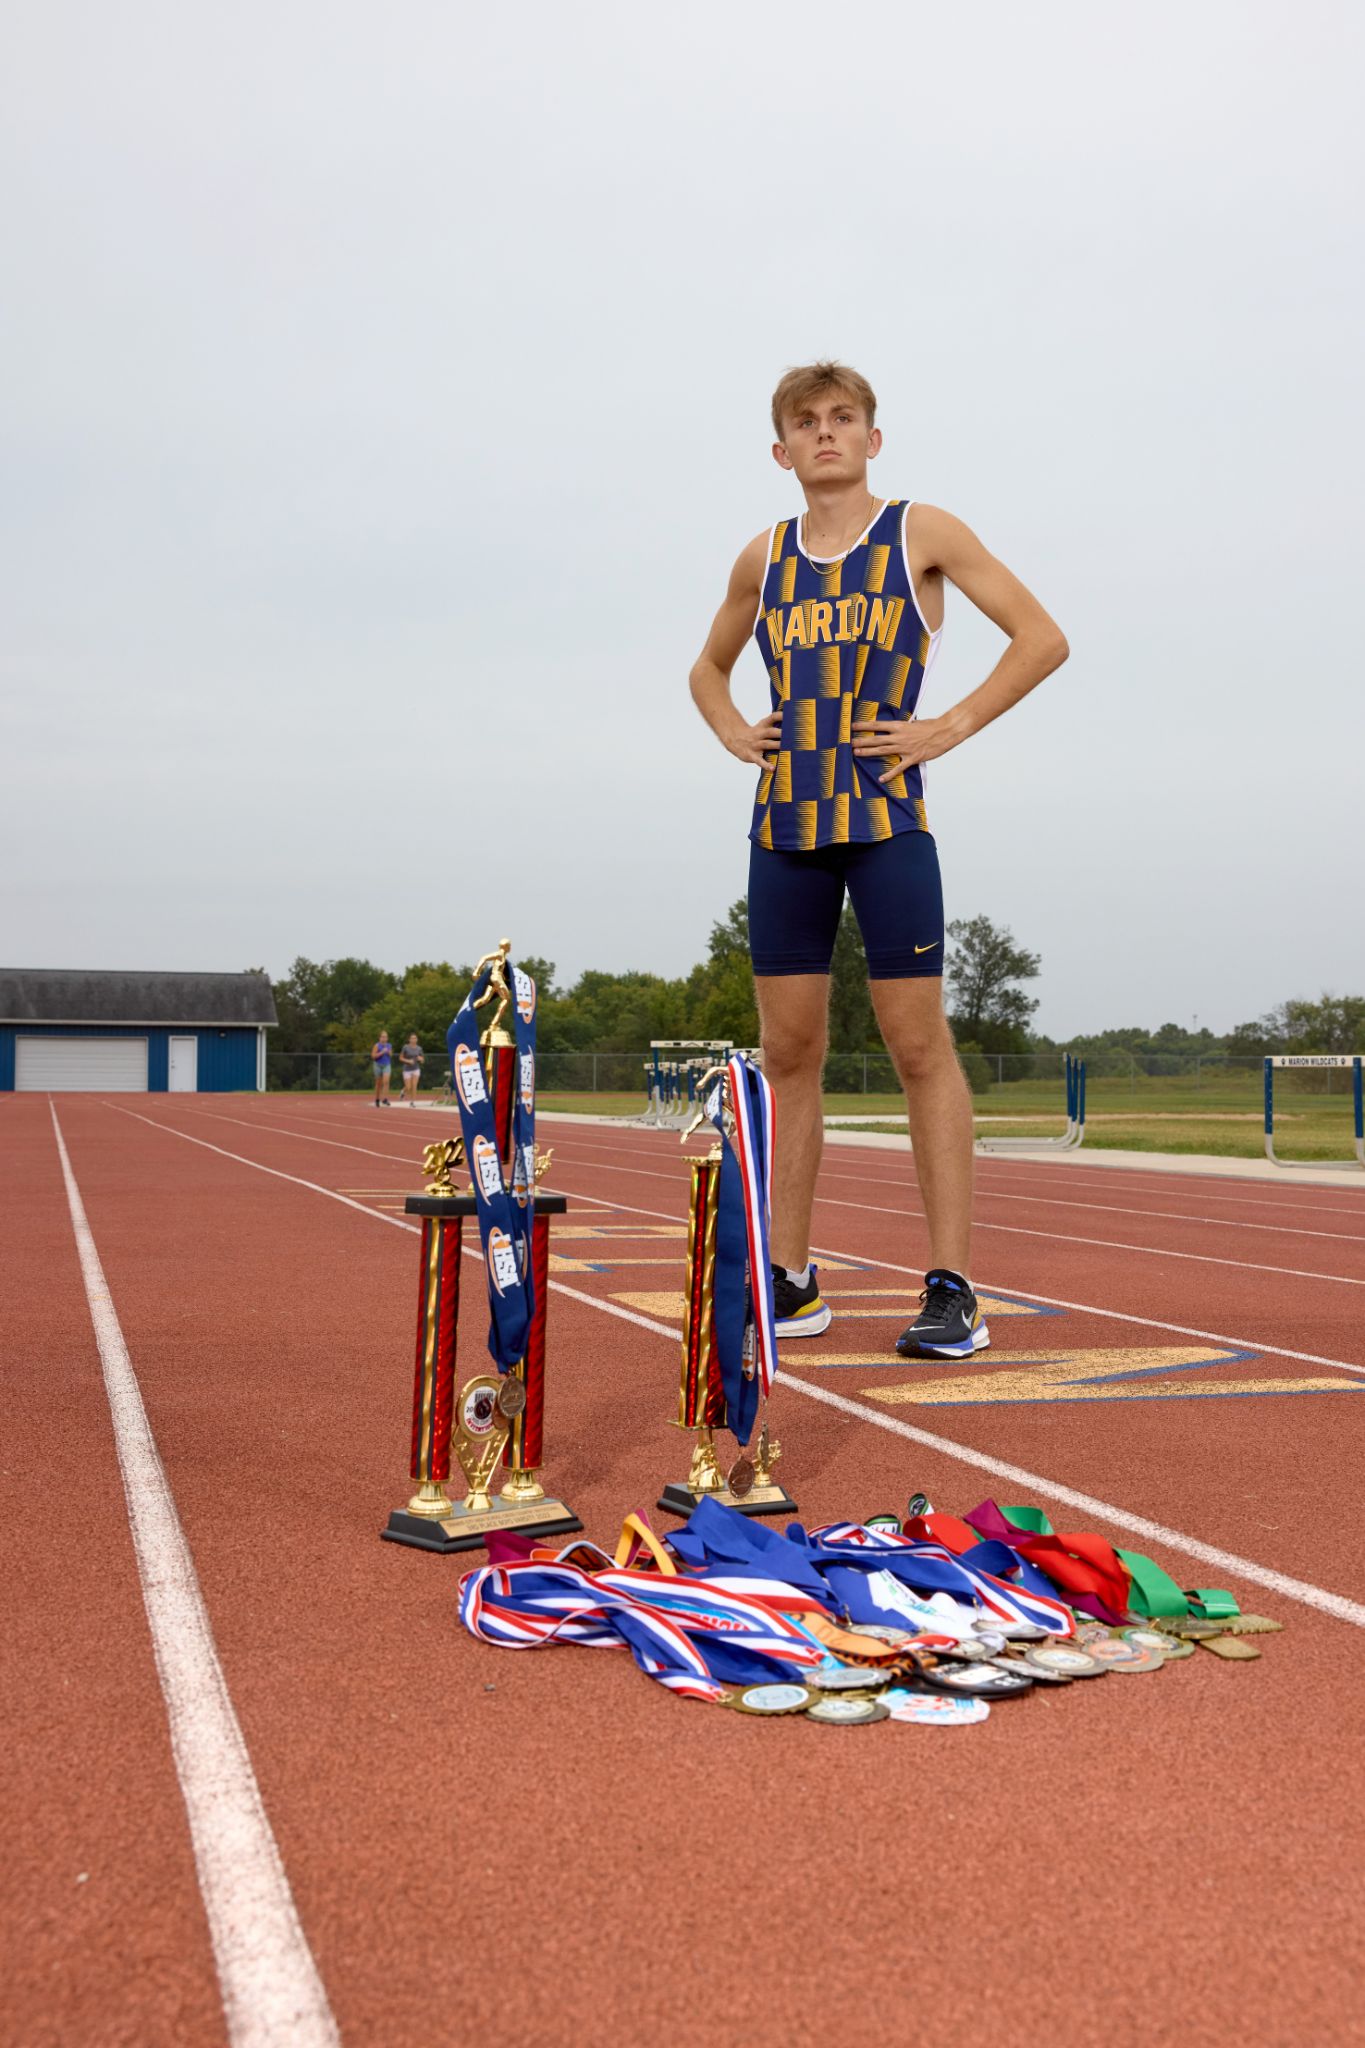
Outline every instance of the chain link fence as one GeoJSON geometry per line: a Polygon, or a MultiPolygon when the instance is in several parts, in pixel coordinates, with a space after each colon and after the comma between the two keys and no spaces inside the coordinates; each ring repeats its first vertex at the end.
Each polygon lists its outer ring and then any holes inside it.
{"type": "MultiPolygon", "coordinates": [[[[1127,1096],[1137,1103],[1159,1083],[1163,1094],[1195,1095],[1212,1107],[1219,1102],[1256,1105],[1259,1101],[1263,1074],[1262,1055],[1155,1054],[1106,1048],[1083,1050],[1092,1102],[1097,1083],[1107,1097],[1127,1096]]],[[[643,1102],[648,1051],[540,1052],[537,1078],[542,1093],[638,1094],[643,1102]]],[[[369,1057],[335,1052],[291,1053],[270,1051],[267,1062],[267,1087],[273,1090],[323,1092],[369,1092],[374,1084],[369,1057]]],[[[963,1063],[975,1094],[1023,1094],[1039,1087],[1063,1086],[1063,1047],[1021,1054],[966,1054],[963,1063]]],[[[828,1094],[853,1096],[899,1094],[899,1084],[889,1056],[871,1053],[830,1053],[825,1064],[824,1087],[828,1094]]],[[[1349,1094],[1349,1069],[1288,1069],[1276,1073],[1277,1096],[1349,1094]]],[[[422,1072],[421,1093],[441,1092],[446,1082],[446,1056],[428,1053],[422,1072]]],[[[395,1060],[390,1081],[393,1095],[401,1092],[401,1071],[395,1060]]]]}

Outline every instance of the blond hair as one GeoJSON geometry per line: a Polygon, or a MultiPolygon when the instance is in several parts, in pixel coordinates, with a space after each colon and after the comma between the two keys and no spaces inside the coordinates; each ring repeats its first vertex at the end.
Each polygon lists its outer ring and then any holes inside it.
{"type": "Polygon", "coordinates": [[[782,441],[784,419],[806,407],[815,398],[831,391],[841,392],[863,410],[870,430],[875,423],[876,396],[868,381],[857,372],[834,360],[823,360],[806,366],[789,369],[779,381],[772,398],[772,418],[775,434],[782,441]]]}

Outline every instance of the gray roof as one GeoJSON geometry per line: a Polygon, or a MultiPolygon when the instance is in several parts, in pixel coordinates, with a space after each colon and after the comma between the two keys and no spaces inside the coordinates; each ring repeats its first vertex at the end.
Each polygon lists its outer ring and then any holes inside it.
{"type": "Polygon", "coordinates": [[[271,983],[264,973],[218,973],[0,968],[0,1023],[116,1023],[146,1025],[269,1026],[278,1023],[271,983]]]}

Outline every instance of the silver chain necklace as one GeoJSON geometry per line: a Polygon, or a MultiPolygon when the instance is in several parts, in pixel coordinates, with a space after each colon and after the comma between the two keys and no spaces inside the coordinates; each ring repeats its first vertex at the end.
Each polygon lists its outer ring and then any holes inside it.
{"type": "Polygon", "coordinates": [[[827,556],[815,554],[811,546],[810,510],[803,517],[805,550],[808,558],[814,563],[835,563],[844,559],[865,530],[872,524],[876,511],[876,499],[869,493],[867,505],[867,515],[854,538],[846,547],[827,556]]]}

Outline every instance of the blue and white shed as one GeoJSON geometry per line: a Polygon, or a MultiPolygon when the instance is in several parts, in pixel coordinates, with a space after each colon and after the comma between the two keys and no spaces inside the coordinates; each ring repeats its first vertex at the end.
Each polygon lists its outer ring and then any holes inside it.
{"type": "Polygon", "coordinates": [[[265,1088],[266,1031],[278,1023],[270,980],[262,973],[207,973],[24,969],[0,969],[0,1091],[256,1091],[265,1088]]]}

